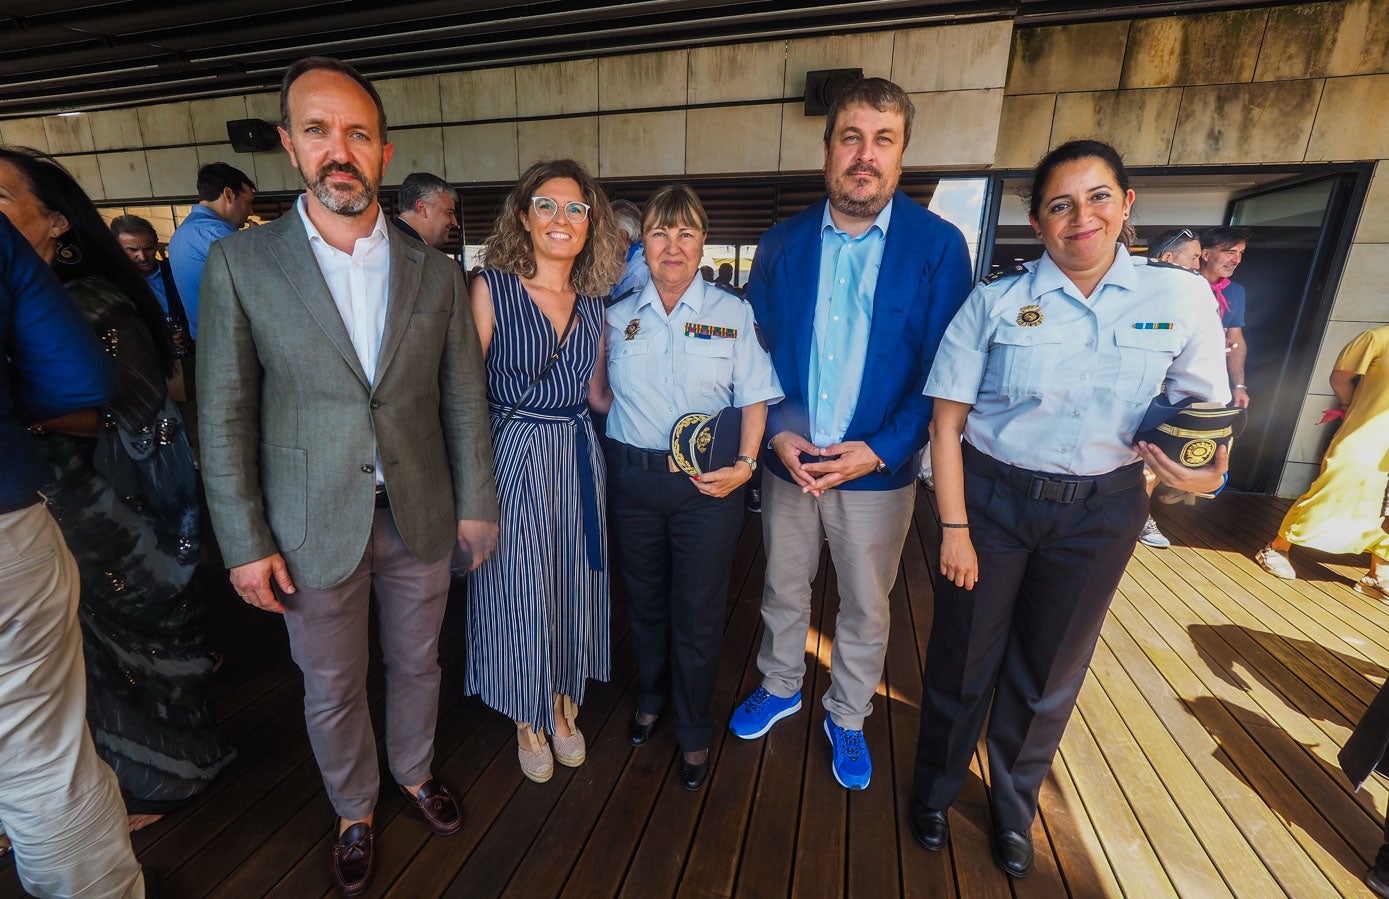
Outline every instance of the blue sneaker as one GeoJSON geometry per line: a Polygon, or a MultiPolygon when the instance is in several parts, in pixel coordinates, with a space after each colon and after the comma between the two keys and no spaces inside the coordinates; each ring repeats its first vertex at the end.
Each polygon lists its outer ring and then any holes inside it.
{"type": "Polygon", "coordinates": [[[766,734],[776,722],[799,711],[802,707],[800,690],[788,698],[780,698],[760,686],[732,712],[728,729],[735,735],[746,740],[759,738],[766,734]]]}
{"type": "Polygon", "coordinates": [[[872,768],[871,758],[865,742],[862,730],[854,730],[838,727],[827,713],[824,727],[831,744],[833,757],[832,768],[835,778],[844,788],[852,790],[861,790],[867,787],[871,778],[872,768]]]}

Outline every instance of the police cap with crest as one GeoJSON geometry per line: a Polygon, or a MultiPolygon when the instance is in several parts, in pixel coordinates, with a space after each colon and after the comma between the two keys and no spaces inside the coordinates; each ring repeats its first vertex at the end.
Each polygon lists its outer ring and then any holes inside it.
{"type": "Polygon", "coordinates": [[[1213,462],[1218,445],[1227,445],[1242,433],[1246,419],[1245,410],[1212,402],[1199,402],[1190,397],[1172,404],[1161,394],[1152,401],[1137,430],[1135,440],[1157,445],[1168,457],[1187,468],[1201,468],[1213,462]]]}
{"type": "Polygon", "coordinates": [[[678,468],[691,477],[733,465],[739,453],[741,434],[741,409],[730,406],[713,413],[691,413],[680,416],[673,427],[670,436],[671,453],[678,468]]]}

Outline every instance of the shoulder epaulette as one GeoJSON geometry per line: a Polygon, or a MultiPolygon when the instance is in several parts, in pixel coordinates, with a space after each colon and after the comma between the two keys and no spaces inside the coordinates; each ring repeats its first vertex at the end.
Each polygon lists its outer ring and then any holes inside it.
{"type": "Polygon", "coordinates": [[[625,291],[621,294],[615,297],[609,297],[605,302],[605,308],[610,308],[628,297],[638,292],[642,288],[639,286],[634,286],[625,291]]]}
{"type": "Polygon", "coordinates": [[[1016,277],[1027,273],[1028,269],[1023,264],[1016,264],[1016,265],[993,272],[982,279],[981,283],[986,285],[994,283],[1005,278],[1016,277]]]}
{"type": "Polygon", "coordinates": [[[1145,263],[1150,266],[1178,270],[1190,274],[1200,274],[1191,269],[1173,262],[1156,260],[1148,258],[1145,263]]]}
{"type": "Polygon", "coordinates": [[[744,295],[730,285],[719,282],[708,282],[713,287],[724,293],[746,302],[744,295]]]}

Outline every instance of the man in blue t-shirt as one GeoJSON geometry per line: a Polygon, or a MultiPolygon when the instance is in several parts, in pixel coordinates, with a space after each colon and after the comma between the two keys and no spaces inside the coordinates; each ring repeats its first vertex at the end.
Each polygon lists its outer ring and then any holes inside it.
{"type": "Polygon", "coordinates": [[[255,185],[242,171],[222,162],[215,162],[200,167],[197,179],[198,202],[171,236],[168,248],[169,263],[187,318],[189,336],[196,340],[198,331],[199,291],[203,268],[212,243],[240,229],[252,213],[255,185]]]}
{"type": "Polygon", "coordinates": [[[1212,286],[1226,336],[1227,362],[1233,405],[1248,408],[1250,399],[1245,377],[1247,346],[1243,330],[1245,323],[1245,291],[1242,286],[1230,280],[1241,261],[1252,232],[1245,227],[1217,227],[1206,230],[1201,236],[1201,273],[1212,286]]]}

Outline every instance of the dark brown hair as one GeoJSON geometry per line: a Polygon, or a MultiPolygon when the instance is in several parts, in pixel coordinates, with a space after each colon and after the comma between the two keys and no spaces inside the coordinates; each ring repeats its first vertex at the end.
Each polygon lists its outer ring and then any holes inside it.
{"type": "Polygon", "coordinates": [[[823,140],[827,147],[830,142],[841,110],[851,105],[864,105],[872,107],[880,112],[895,111],[903,116],[903,147],[910,143],[915,110],[914,105],[905,91],[893,82],[883,78],[871,77],[861,79],[849,85],[832,101],[827,114],[823,140]]]}

